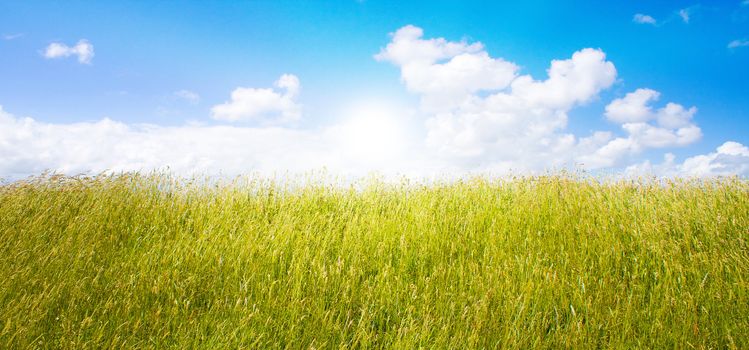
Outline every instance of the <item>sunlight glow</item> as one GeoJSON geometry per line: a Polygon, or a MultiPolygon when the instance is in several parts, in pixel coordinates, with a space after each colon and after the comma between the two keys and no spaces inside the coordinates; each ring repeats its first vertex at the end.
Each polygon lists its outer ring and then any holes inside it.
{"type": "Polygon", "coordinates": [[[366,102],[354,104],[346,113],[346,118],[342,125],[341,134],[344,152],[350,156],[359,158],[362,162],[377,162],[390,161],[397,158],[406,151],[407,135],[402,113],[395,108],[383,103],[366,102]]]}

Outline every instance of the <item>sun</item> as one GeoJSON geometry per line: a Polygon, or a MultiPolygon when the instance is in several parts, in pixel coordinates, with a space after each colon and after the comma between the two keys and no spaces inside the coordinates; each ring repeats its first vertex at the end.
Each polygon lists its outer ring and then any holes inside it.
{"type": "Polygon", "coordinates": [[[361,162],[384,162],[396,160],[406,151],[407,135],[403,112],[383,102],[366,102],[352,105],[346,113],[346,117],[341,128],[341,135],[343,151],[350,156],[358,158],[361,162]]]}

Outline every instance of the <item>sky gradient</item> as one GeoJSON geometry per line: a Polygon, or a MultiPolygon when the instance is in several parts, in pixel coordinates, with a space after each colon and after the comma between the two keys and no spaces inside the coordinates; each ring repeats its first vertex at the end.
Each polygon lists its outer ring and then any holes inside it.
{"type": "Polygon", "coordinates": [[[444,174],[530,172],[576,167],[594,172],[665,175],[749,175],[749,1],[629,3],[528,1],[523,3],[342,1],[332,2],[249,1],[219,2],[56,2],[0,1],[0,178],[13,179],[50,170],[73,174],[90,172],[168,169],[182,173],[219,173],[224,174],[298,172],[320,169],[355,175],[371,172],[423,176],[444,174]]]}

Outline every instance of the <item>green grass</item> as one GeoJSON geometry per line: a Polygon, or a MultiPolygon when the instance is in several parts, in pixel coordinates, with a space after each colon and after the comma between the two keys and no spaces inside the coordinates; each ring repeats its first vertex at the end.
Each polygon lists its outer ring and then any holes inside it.
{"type": "Polygon", "coordinates": [[[0,348],[405,348],[738,348],[749,349],[749,182],[740,179],[655,181],[648,180],[608,183],[568,175],[492,180],[478,178],[458,182],[389,184],[373,180],[351,186],[334,186],[311,178],[290,186],[252,177],[228,183],[180,180],[169,176],[129,174],[94,178],[47,176],[0,186],[0,348]]]}

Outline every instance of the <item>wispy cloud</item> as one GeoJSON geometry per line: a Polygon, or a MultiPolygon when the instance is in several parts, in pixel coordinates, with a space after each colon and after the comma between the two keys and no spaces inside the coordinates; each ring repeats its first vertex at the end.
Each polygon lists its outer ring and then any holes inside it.
{"type": "Polygon", "coordinates": [[[3,40],[9,40],[7,41],[14,40],[20,38],[25,34],[22,33],[16,33],[12,34],[5,34],[2,36],[3,40]]]}
{"type": "Polygon", "coordinates": [[[740,48],[741,47],[745,47],[749,46],[749,39],[738,39],[732,41],[728,43],[727,48],[732,49],[740,48]]]}
{"type": "Polygon", "coordinates": [[[686,8],[684,9],[680,9],[678,12],[678,14],[681,18],[683,22],[688,24],[690,20],[690,12],[691,12],[690,8],[686,8]]]}
{"type": "Polygon", "coordinates": [[[656,19],[652,16],[639,13],[633,16],[633,22],[641,24],[647,24],[656,25],[657,23],[656,19]]]}
{"type": "Polygon", "coordinates": [[[178,99],[180,99],[188,102],[191,104],[197,104],[200,100],[200,95],[192,91],[183,89],[175,92],[172,94],[178,99]]]}
{"type": "Polygon", "coordinates": [[[80,39],[74,46],[67,46],[66,44],[55,42],[47,46],[43,54],[45,58],[50,59],[63,58],[71,56],[77,56],[79,63],[86,64],[90,64],[94,56],[94,47],[90,42],[84,39],[80,39]]]}
{"type": "Polygon", "coordinates": [[[701,6],[698,4],[671,12],[670,14],[658,20],[650,15],[640,13],[634,14],[632,21],[639,24],[647,24],[660,27],[675,21],[680,21],[686,24],[688,24],[694,19],[695,15],[699,10],[701,6]]]}

